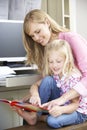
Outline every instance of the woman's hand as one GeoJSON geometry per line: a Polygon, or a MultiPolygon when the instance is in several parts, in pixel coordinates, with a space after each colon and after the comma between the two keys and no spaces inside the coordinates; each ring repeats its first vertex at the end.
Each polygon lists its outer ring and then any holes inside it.
{"type": "Polygon", "coordinates": [[[58,99],[56,99],[51,101],[50,101],[41,105],[41,107],[46,108],[49,110],[54,106],[56,105],[60,105],[58,103],[58,99]]]}
{"type": "Polygon", "coordinates": [[[19,101],[23,102],[29,102],[30,97],[31,97],[30,93],[24,97],[19,101]]]}
{"type": "Polygon", "coordinates": [[[27,97],[26,95],[21,101],[24,102],[29,102],[33,104],[37,104],[41,105],[40,96],[39,98],[38,88],[41,82],[41,80],[38,81],[30,87],[27,97]]]}
{"type": "Polygon", "coordinates": [[[40,106],[41,105],[41,101],[39,95],[32,95],[29,100],[29,101],[31,104],[35,104],[40,106]]]}
{"type": "Polygon", "coordinates": [[[33,104],[39,105],[40,107],[41,103],[40,97],[38,91],[38,87],[39,87],[42,80],[37,81],[35,84],[34,83],[31,87],[30,90],[30,96],[31,94],[29,102],[33,104]]]}
{"type": "Polygon", "coordinates": [[[53,116],[54,117],[60,116],[62,113],[62,111],[61,106],[56,105],[54,106],[49,110],[49,114],[53,116]]]}

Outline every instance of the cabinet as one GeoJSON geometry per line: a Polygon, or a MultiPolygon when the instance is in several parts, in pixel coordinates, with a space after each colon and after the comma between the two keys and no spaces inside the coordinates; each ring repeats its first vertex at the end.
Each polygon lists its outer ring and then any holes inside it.
{"type": "Polygon", "coordinates": [[[51,0],[45,0],[43,1],[42,2],[42,10],[46,11],[51,17],[55,20],[62,26],[70,29],[74,31],[75,29],[75,12],[76,14],[75,9],[75,0],[53,0],[55,1],[51,0]]]}
{"type": "MultiPolygon", "coordinates": [[[[14,127],[22,125],[22,121],[23,122],[21,117],[14,111],[12,110],[8,104],[4,103],[0,103],[0,130],[4,130],[5,129],[14,127]]],[[[20,99],[26,95],[28,93],[29,89],[27,88],[22,90],[20,89],[21,90],[6,91],[0,92],[0,98],[4,98],[9,100],[20,99]]]]}

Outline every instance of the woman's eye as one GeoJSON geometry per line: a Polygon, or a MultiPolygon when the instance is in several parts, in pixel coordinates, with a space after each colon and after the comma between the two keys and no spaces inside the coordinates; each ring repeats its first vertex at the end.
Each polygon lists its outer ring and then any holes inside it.
{"type": "Polygon", "coordinates": [[[49,63],[54,63],[51,61],[49,61],[49,63]]]}
{"type": "Polygon", "coordinates": [[[40,30],[38,30],[37,33],[40,33],[40,30]]]}
{"type": "Polygon", "coordinates": [[[34,36],[31,36],[31,38],[34,38],[34,36]]]}

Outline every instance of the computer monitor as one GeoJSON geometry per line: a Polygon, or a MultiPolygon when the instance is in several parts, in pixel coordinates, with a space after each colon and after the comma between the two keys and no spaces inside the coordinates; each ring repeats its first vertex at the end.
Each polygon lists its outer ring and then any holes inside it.
{"type": "Polygon", "coordinates": [[[17,57],[15,58],[25,57],[26,55],[26,53],[23,45],[22,30],[23,26],[23,22],[21,21],[11,21],[7,20],[9,21],[0,21],[0,58],[13,58],[17,57]]]}

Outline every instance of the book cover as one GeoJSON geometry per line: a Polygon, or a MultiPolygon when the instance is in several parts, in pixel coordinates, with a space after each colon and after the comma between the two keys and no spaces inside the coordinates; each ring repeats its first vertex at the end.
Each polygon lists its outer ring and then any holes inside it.
{"type": "Polygon", "coordinates": [[[10,105],[11,106],[15,106],[25,110],[27,110],[35,112],[41,112],[39,111],[43,112],[48,113],[47,109],[41,107],[28,103],[26,103],[18,101],[13,101],[15,100],[11,101],[6,99],[0,99],[0,102],[6,103],[10,105]]]}

